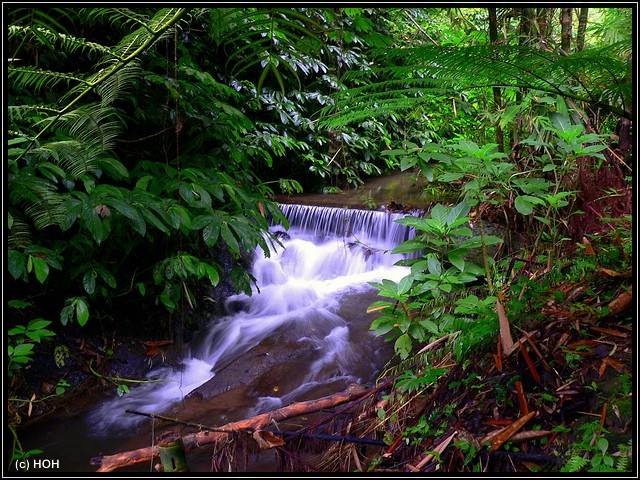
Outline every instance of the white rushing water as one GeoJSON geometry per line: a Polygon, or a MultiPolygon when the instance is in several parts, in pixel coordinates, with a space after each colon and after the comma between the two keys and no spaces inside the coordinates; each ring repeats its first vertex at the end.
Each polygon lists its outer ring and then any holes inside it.
{"type": "Polygon", "coordinates": [[[398,281],[407,273],[407,268],[393,265],[401,257],[388,253],[399,243],[409,238],[410,230],[393,222],[402,215],[380,211],[368,211],[294,205],[281,205],[291,228],[285,233],[281,225],[271,228],[280,235],[282,244],[267,258],[261,250],[256,251],[252,271],[258,285],[251,296],[240,294],[229,297],[226,302],[230,313],[223,318],[213,320],[210,328],[191,347],[191,355],[184,359],[182,369],[158,368],[149,373],[148,379],[166,379],[164,383],[150,383],[135,387],[126,395],[104,403],[92,416],[94,432],[107,432],[113,428],[126,428],[145,419],[123,411],[129,409],[150,413],[161,413],[215,376],[216,370],[249,350],[274,333],[283,331],[313,349],[316,358],[308,365],[301,365],[301,381],[280,397],[269,395],[257,398],[254,411],[267,410],[294,400],[312,386],[336,380],[359,381],[358,366],[366,355],[367,339],[352,339],[349,319],[340,317],[341,302],[359,292],[373,289],[367,283],[385,278],[398,281]]]}

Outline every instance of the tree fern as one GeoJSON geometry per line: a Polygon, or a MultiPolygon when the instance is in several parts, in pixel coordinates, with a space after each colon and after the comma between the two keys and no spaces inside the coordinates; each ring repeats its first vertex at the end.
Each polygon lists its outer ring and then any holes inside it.
{"type": "MultiPolygon", "coordinates": [[[[185,14],[185,9],[160,9],[152,18],[122,13],[139,27],[113,48],[101,46],[63,33],[50,31],[42,25],[10,28],[11,34],[34,38],[53,49],[58,54],[90,50],[102,54],[99,71],[87,74],[77,73],[72,75],[62,72],[52,72],[32,66],[9,66],[9,74],[14,88],[36,91],[64,85],[68,92],[59,98],[56,105],[10,105],[11,130],[19,137],[27,138],[29,142],[10,150],[11,172],[7,180],[12,203],[21,207],[37,229],[70,223],[65,210],[68,206],[61,182],[71,182],[89,173],[98,174],[105,165],[121,177],[126,175],[126,169],[117,162],[109,161],[105,156],[114,146],[119,130],[119,123],[113,120],[112,103],[125,92],[125,87],[141,74],[138,61],[139,55],[169,32],[185,14]],[[88,102],[93,92],[102,98],[99,103],[88,102]],[[28,168],[17,168],[24,161],[28,162],[28,168]]],[[[92,214],[86,213],[86,221],[94,221],[92,214]]],[[[159,225],[166,230],[161,221],[159,225]]]]}
{"type": "Polygon", "coordinates": [[[39,178],[33,175],[26,174],[14,175],[10,174],[8,179],[9,193],[9,198],[12,204],[18,206],[22,206],[27,217],[31,219],[36,229],[41,229],[53,225],[58,225],[66,218],[66,211],[63,205],[64,197],[58,193],[58,186],[50,181],[39,178]]]}
{"type": "Polygon", "coordinates": [[[323,111],[326,125],[334,127],[368,117],[373,96],[382,94],[390,98],[379,103],[378,107],[386,106],[391,110],[411,107],[424,101],[417,95],[412,95],[407,87],[422,89],[424,93],[440,93],[446,88],[451,92],[486,87],[518,88],[551,93],[593,105],[623,117],[631,117],[632,86],[629,73],[630,63],[630,44],[616,44],[604,48],[588,49],[566,57],[534,48],[515,46],[429,47],[395,49],[385,50],[379,54],[376,64],[385,67],[374,67],[369,71],[351,71],[344,76],[343,81],[357,83],[361,86],[334,94],[337,102],[323,111]],[[394,104],[392,99],[404,99],[394,104]]]}
{"type": "MultiPolygon", "coordinates": [[[[71,111],[92,91],[102,93],[104,107],[106,103],[104,99],[112,101],[116,98],[125,80],[133,78],[138,71],[134,66],[130,66],[143,51],[171,32],[171,28],[186,14],[187,9],[162,9],[134,32],[126,36],[114,49],[103,49],[106,53],[99,65],[104,66],[99,71],[82,80],[78,78],[79,83],[60,100],[63,105],[56,118],[45,124],[35,137],[34,141],[40,137],[60,118],[71,111]],[[116,89],[114,94],[109,88],[116,89]]],[[[35,82],[23,71],[23,82],[27,77],[31,82],[35,82]]],[[[56,78],[55,75],[44,75],[44,78],[56,78]]],[[[59,78],[65,78],[62,73],[59,78]]],[[[31,76],[36,72],[30,71],[31,76]]],[[[19,74],[20,70],[14,69],[19,74]]]]}

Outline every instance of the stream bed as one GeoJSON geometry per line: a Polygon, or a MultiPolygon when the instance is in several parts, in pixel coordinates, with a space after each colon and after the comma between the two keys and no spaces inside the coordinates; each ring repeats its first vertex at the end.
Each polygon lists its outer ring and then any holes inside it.
{"type": "MultiPolygon", "coordinates": [[[[76,415],[49,421],[28,432],[21,439],[24,449],[42,449],[44,457],[59,461],[60,469],[66,472],[92,472],[97,468],[90,463],[92,458],[149,446],[166,430],[177,430],[175,425],[126,412],[130,410],[161,415],[210,426],[217,426],[279,408],[290,403],[322,397],[342,390],[352,383],[372,384],[392,355],[392,348],[368,330],[374,316],[365,311],[376,298],[377,291],[368,283],[386,278],[399,281],[408,271],[393,264],[402,257],[389,254],[392,248],[409,237],[413,232],[393,221],[403,216],[383,210],[367,210],[283,204],[282,208],[291,225],[287,232],[280,226],[272,226],[283,243],[267,256],[257,249],[251,270],[258,284],[252,295],[238,294],[226,299],[226,316],[211,319],[210,325],[190,342],[183,358],[174,366],[160,365],[150,371],[146,378],[158,381],[133,387],[128,394],[103,400],[93,408],[76,415]]],[[[211,470],[211,450],[203,447],[188,453],[187,459],[192,472],[211,470]]],[[[273,452],[266,451],[252,461],[249,471],[271,471],[274,467],[273,452]]],[[[118,471],[137,472],[154,471],[150,463],[125,467],[118,471]]],[[[194,430],[180,426],[179,433],[186,434],[194,430]]]]}

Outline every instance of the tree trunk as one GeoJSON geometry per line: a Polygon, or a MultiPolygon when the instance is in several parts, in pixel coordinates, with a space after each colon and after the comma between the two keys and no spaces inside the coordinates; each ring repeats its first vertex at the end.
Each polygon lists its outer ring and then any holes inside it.
{"type": "Polygon", "coordinates": [[[561,54],[568,56],[571,52],[572,26],[572,8],[562,8],[560,21],[561,25],[561,54]]]}
{"type": "MultiPolygon", "coordinates": [[[[361,398],[370,391],[356,385],[352,385],[343,391],[332,395],[313,400],[295,403],[279,409],[209,430],[205,430],[183,436],[182,441],[186,452],[197,447],[226,440],[230,433],[248,430],[257,430],[269,425],[272,421],[279,422],[295,417],[334,407],[361,398]]],[[[153,445],[135,450],[99,457],[92,460],[92,464],[100,465],[97,472],[109,472],[127,466],[149,461],[159,456],[159,449],[157,445],[153,445]]]]}
{"type": "MultiPolygon", "coordinates": [[[[497,9],[494,7],[488,7],[489,21],[489,34],[490,42],[494,45],[498,43],[497,9]]],[[[495,136],[499,151],[504,153],[504,134],[498,121],[495,126],[495,136]]],[[[501,91],[499,87],[493,87],[494,106],[497,112],[501,109],[501,91]]]]}
{"type": "Polygon", "coordinates": [[[581,51],[584,47],[586,30],[588,21],[588,12],[589,8],[585,7],[580,9],[579,18],[578,30],[576,40],[576,51],[581,51]]]}
{"type": "Polygon", "coordinates": [[[517,9],[520,18],[519,27],[519,34],[518,45],[523,46],[529,46],[533,45],[535,30],[533,22],[534,22],[534,13],[532,8],[524,8],[520,9],[517,9]]]}
{"type": "Polygon", "coordinates": [[[552,9],[538,8],[536,16],[540,48],[543,50],[548,51],[550,50],[547,44],[548,32],[548,23],[547,16],[552,9]]]}

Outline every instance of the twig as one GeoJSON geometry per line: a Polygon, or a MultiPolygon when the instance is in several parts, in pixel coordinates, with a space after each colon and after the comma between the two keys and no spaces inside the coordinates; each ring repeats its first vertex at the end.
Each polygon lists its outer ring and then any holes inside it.
{"type": "Polygon", "coordinates": [[[197,428],[200,430],[214,431],[219,432],[229,433],[233,433],[235,431],[230,429],[226,428],[213,427],[202,424],[189,422],[181,420],[177,418],[172,418],[152,413],[141,412],[134,410],[128,409],[124,411],[128,413],[165,421],[186,426],[197,428]]]}

